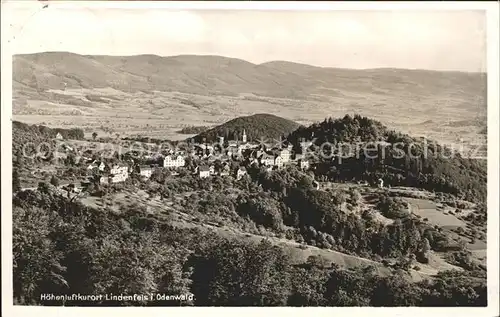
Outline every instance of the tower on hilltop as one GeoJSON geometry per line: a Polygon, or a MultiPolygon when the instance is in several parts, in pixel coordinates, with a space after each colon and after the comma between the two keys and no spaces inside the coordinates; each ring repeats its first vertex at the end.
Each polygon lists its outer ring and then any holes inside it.
{"type": "Polygon", "coordinates": [[[242,142],[245,143],[247,142],[247,137],[245,129],[244,128],[242,138],[242,142]]]}

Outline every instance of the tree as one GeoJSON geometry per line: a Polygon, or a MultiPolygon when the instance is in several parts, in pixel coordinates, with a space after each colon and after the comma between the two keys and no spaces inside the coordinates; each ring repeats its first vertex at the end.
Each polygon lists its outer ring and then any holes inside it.
{"type": "Polygon", "coordinates": [[[49,191],[49,187],[47,183],[45,182],[39,182],[37,187],[39,191],[43,193],[47,193],[49,191]]]}
{"type": "Polygon", "coordinates": [[[98,135],[97,132],[93,132],[92,135],[93,140],[95,141],[98,135]]]}
{"type": "Polygon", "coordinates": [[[53,186],[58,187],[59,185],[59,179],[54,175],[53,175],[50,180],[50,182],[53,186]]]}
{"type": "Polygon", "coordinates": [[[196,300],[196,305],[209,306],[280,306],[285,305],[291,288],[291,282],[288,274],[289,264],[286,256],[282,249],[272,246],[270,242],[264,241],[258,245],[226,240],[205,249],[200,256],[193,259],[194,265],[192,290],[196,300]]]}
{"type": "Polygon", "coordinates": [[[354,205],[358,205],[361,200],[362,197],[360,193],[357,189],[352,189],[349,194],[350,194],[350,199],[352,204],[354,205]]]}
{"type": "Polygon", "coordinates": [[[62,275],[65,269],[60,263],[61,257],[61,253],[50,238],[50,234],[54,227],[53,219],[51,219],[51,214],[45,210],[32,207],[25,210],[17,206],[13,208],[12,219],[13,230],[12,235],[13,269],[13,291],[15,300],[21,304],[26,305],[32,305],[40,302],[40,294],[46,293],[50,289],[56,291],[61,290],[67,283],[62,275]]]}
{"type": "Polygon", "coordinates": [[[18,170],[16,168],[13,170],[12,179],[12,188],[13,192],[18,192],[21,188],[21,187],[18,170]]]}
{"type": "Polygon", "coordinates": [[[66,165],[70,166],[74,166],[76,163],[76,159],[74,154],[73,153],[69,153],[67,156],[65,161],[66,165]]]}

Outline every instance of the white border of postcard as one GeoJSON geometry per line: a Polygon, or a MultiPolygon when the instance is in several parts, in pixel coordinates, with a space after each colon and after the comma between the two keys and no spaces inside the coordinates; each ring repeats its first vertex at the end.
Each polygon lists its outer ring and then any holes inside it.
{"type": "MultiPolygon", "coordinates": [[[[453,307],[447,308],[375,308],[371,307],[355,308],[318,308],[314,307],[300,308],[203,308],[193,307],[171,308],[146,308],[136,307],[122,308],[13,306],[12,287],[12,214],[11,182],[12,172],[12,110],[12,57],[8,40],[12,37],[10,26],[2,24],[2,73],[1,105],[2,171],[1,187],[2,194],[2,316],[108,316],[114,314],[133,316],[143,315],[162,316],[166,314],[215,316],[219,317],[225,315],[251,316],[268,313],[277,316],[330,316],[337,313],[342,316],[348,314],[372,316],[404,315],[421,316],[499,316],[499,267],[498,263],[499,241],[499,150],[499,47],[499,6],[497,2],[402,2],[333,2],[247,2],[243,1],[225,2],[191,2],[133,1],[129,2],[109,1],[49,1],[51,6],[74,8],[98,7],[103,8],[126,8],[131,9],[144,8],[197,10],[201,9],[220,10],[353,10],[485,10],[487,14],[488,110],[488,203],[487,243],[488,307],[482,308],[453,307]]],[[[33,5],[33,1],[26,0],[10,1],[2,1],[1,16],[9,14],[9,8],[33,5]]]]}

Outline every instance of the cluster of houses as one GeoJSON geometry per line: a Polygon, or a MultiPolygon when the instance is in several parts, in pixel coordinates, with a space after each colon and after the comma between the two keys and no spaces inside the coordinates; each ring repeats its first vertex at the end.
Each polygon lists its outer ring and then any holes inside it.
{"type": "MultiPolygon", "coordinates": [[[[247,142],[246,134],[243,130],[243,137],[241,142],[237,141],[228,141],[224,147],[219,145],[224,144],[224,139],[220,136],[219,143],[214,146],[203,144],[195,144],[192,150],[187,153],[184,151],[171,151],[163,157],[163,168],[171,170],[173,175],[178,174],[178,170],[186,167],[186,161],[189,157],[196,164],[190,164],[191,171],[196,174],[200,178],[206,178],[217,175],[222,176],[232,176],[239,180],[244,177],[247,173],[245,166],[255,165],[264,167],[267,171],[271,171],[275,169],[280,169],[287,165],[293,164],[298,166],[301,170],[306,170],[310,168],[310,162],[300,154],[292,155],[292,145],[276,147],[267,150],[260,144],[247,142]],[[232,170],[231,165],[231,161],[238,161],[240,166],[232,170]]],[[[98,161],[94,161],[87,166],[88,171],[94,170],[99,172],[101,183],[117,183],[124,182],[130,175],[134,171],[144,178],[150,178],[155,168],[159,168],[162,165],[148,165],[138,166],[121,163],[113,164],[109,166],[103,162],[98,161]]],[[[308,144],[300,144],[304,147],[308,144]]]]}

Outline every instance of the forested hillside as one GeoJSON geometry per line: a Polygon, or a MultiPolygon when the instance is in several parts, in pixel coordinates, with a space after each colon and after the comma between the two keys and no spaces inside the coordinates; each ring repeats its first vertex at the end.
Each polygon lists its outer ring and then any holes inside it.
{"type": "Polygon", "coordinates": [[[288,136],[288,140],[294,145],[296,150],[301,151],[300,144],[301,139],[314,140],[314,145],[309,148],[309,152],[314,152],[319,164],[318,175],[327,175],[332,181],[349,180],[364,180],[373,181],[382,178],[387,185],[402,185],[449,193],[471,200],[484,202],[486,198],[486,189],[487,173],[485,161],[469,158],[450,146],[443,146],[432,140],[411,137],[407,135],[390,130],[379,122],[359,115],[347,116],[337,119],[330,118],[307,127],[300,127],[288,136]],[[330,146],[321,146],[327,142],[330,146]]]}
{"type": "MultiPolygon", "coordinates": [[[[180,229],[170,225],[167,219],[148,214],[144,208],[126,209],[119,213],[106,209],[93,209],[54,194],[47,187],[37,193],[30,191],[20,192],[13,200],[14,304],[62,305],[61,301],[40,301],[40,294],[49,292],[60,294],[90,294],[119,293],[142,294],[160,293],[171,294],[194,294],[194,301],[96,301],[91,305],[150,305],[173,306],[185,305],[206,306],[276,306],[280,305],[305,306],[486,306],[486,283],[466,273],[443,272],[429,281],[411,283],[403,270],[397,270],[387,277],[378,276],[370,267],[346,271],[334,265],[328,267],[320,257],[310,257],[306,263],[294,265],[282,249],[264,241],[258,244],[223,238],[215,234],[197,229],[180,229]]],[[[67,301],[66,306],[89,304],[82,301],[67,301]]]]}
{"type": "Polygon", "coordinates": [[[247,135],[247,141],[255,141],[262,138],[266,140],[273,139],[280,140],[281,137],[288,134],[296,129],[300,126],[298,123],[270,114],[256,114],[249,116],[236,118],[216,127],[203,132],[193,138],[197,142],[203,142],[203,140],[210,142],[217,141],[217,137],[221,136],[228,140],[242,140],[243,130],[247,135]]]}

